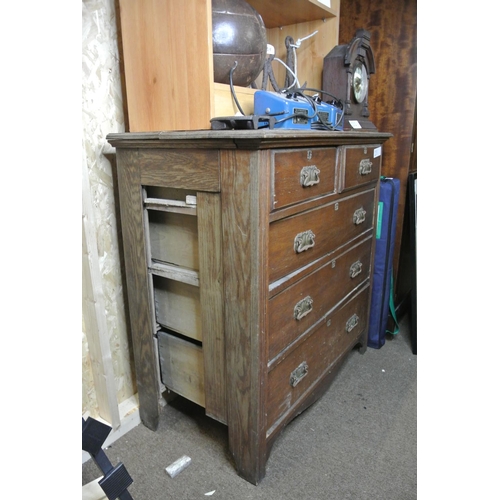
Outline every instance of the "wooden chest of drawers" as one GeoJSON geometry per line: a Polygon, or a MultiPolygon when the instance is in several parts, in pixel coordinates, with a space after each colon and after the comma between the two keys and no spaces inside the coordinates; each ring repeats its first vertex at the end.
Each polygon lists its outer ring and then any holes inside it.
{"type": "Polygon", "coordinates": [[[120,206],[128,296],[141,419],[153,431],[158,425],[161,397],[166,388],[203,406],[208,415],[228,425],[229,445],[239,474],[256,485],[265,475],[265,467],[273,442],[288,422],[319,398],[327,389],[345,355],[355,346],[366,349],[376,210],[383,142],[392,136],[387,133],[266,131],[207,131],[109,134],[108,141],[116,147],[120,206]]]}

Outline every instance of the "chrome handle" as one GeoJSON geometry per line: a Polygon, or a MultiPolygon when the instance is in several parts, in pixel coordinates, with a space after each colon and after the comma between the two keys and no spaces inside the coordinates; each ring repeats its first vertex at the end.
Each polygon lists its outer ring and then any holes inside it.
{"type": "Polygon", "coordinates": [[[300,182],[302,187],[307,187],[312,186],[316,184],[319,184],[320,180],[319,176],[320,170],[314,165],[306,166],[302,168],[300,175],[300,182]]]}
{"type": "Polygon", "coordinates": [[[309,296],[307,296],[296,304],[294,308],[294,317],[297,321],[301,319],[311,312],[313,308],[312,306],[313,302],[313,299],[309,296]]]}
{"type": "Polygon", "coordinates": [[[346,332],[349,333],[357,326],[359,322],[359,318],[356,313],[354,315],[350,317],[346,323],[346,332]]]}
{"type": "Polygon", "coordinates": [[[299,233],[295,236],[294,241],[294,249],[296,253],[300,253],[308,249],[313,247],[315,243],[314,239],[315,235],[311,230],[307,230],[307,231],[299,233]]]}
{"type": "Polygon", "coordinates": [[[371,173],[372,171],[372,162],[368,159],[363,159],[360,161],[359,168],[359,174],[362,175],[367,175],[371,173]]]}
{"type": "Polygon", "coordinates": [[[350,277],[353,278],[354,278],[359,275],[362,271],[362,262],[358,260],[359,261],[354,262],[350,267],[350,277]]]}
{"type": "Polygon", "coordinates": [[[304,360],[297,368],[291,372],[290,379],[290,384],[292,387],[296,387],[301,380],[308,374],[308,366],[306,362],[304,360]]]}
{"type": "Polygon", "coordinates": [[[353,215],[353,224],[358,225],[364,222],[366,218],[366,210],[365,210],[361,207],[356,210],[353,215]]]}

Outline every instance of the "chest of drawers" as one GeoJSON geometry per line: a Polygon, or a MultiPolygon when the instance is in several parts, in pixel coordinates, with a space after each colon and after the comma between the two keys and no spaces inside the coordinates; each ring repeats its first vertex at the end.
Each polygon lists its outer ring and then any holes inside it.
{"type": "Polygon", "coordinates": [[[116,149],[120,212],[122,223],[127,292],[141,419],[149,429],[157,429],[162,393],[167,389],[204,407],[207,415],[227,425],[230,449],[239,475],[256,485],[264,476],[266,463],[273,442],[287,424],[327,390],[346,354],[356,346],[365,351],[370,299],[370,287],[382,145],[392,135],[378,132],[298,132],[268,131],[202,131],[110,134],[107,139],[116,149]]]}

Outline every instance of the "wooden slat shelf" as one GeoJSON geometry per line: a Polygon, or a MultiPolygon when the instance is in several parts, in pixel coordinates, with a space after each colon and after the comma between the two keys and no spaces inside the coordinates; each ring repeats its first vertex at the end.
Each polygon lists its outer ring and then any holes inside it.
{"type": "Polygon", "coordinates": [[[155,275],[189,284],[195,286],[199,287],[199,274],[197,271],[179,266],[153,261],[149,267],[150,272],[155,275]]]}
{"type": "Polygon", "coordinates": [[[146,198],[144,202],[146,208],[152,210],[167,212],[179,213],[196,216],[197,211],[196,209],[196,205],[177,200],[173,200],[154,198],[146,198]]]}
{"type": "Polygon", "coordinates": [[[330,7],[318,0],[290,0],[282,1],[256,0],[247,0],[247,2],[254,7],[261,16],[267,29],[277,28],[326,18],[337,17],[339,14],[339,0],[330,0],[330,7]]]}

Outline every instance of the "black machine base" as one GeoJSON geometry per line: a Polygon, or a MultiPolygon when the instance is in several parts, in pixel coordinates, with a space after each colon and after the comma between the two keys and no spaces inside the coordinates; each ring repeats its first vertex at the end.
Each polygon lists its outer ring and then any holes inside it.
{"type": "Polygon", "coordinates": [[[273,129],[276,119],[272,116],[248,115],[250,116],[238,116],[218,117],[210,119],[212,130],[236,130],[240,129],[245,130],[256,130],[262,128],[266,128],[273,129]]]}

